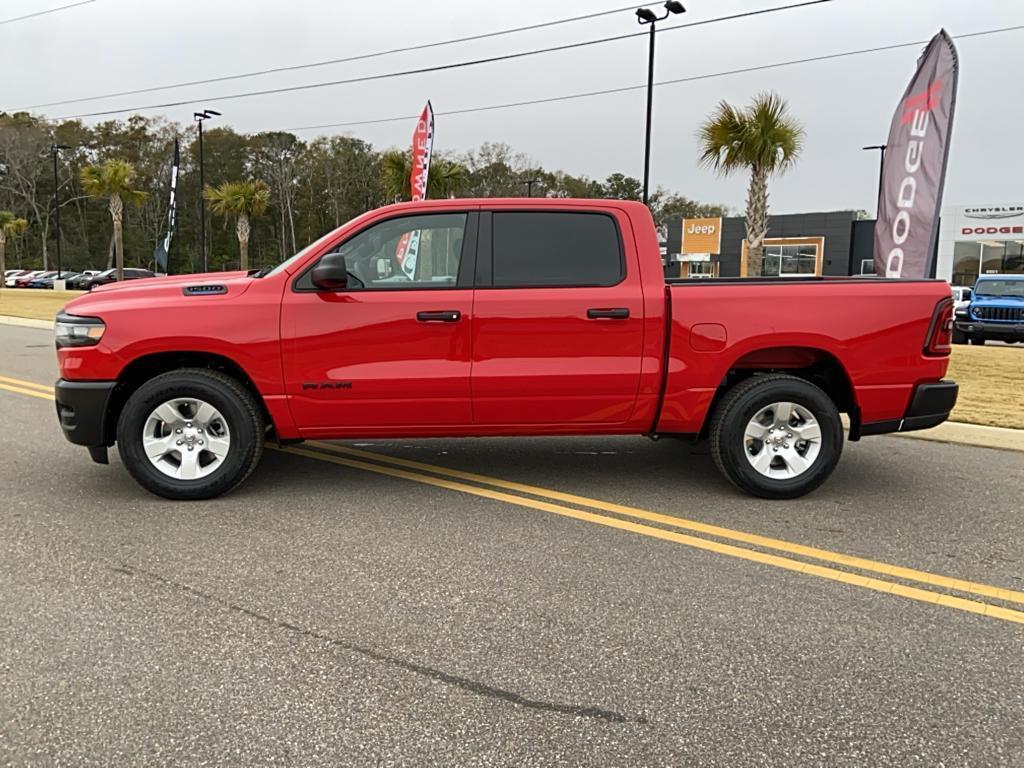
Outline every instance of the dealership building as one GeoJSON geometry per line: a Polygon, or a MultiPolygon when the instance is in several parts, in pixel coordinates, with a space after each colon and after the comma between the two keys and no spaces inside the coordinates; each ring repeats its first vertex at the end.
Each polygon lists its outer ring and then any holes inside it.
{"type": "MultiPolygon", "coordinates": [[[[784,277],[873,274],[873,253],[874,219],[859,219],[856,211],[770,215],[768,235],[765,241],[763,275],[784,277]]],[[[942,212],[932,275],[956,285],[972,285],[980,274],[1024,274],[1024,203],[947,206],[942,212]]],[[[670,223],[667,240],[666,275],[696,279],[714,277],[745,277],[748,273],[744,219],[740,217],[677,219],[670,223]]]]}

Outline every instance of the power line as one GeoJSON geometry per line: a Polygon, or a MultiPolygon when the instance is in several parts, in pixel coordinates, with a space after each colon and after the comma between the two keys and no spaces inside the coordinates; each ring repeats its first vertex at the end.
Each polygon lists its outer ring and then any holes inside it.
{"type": "MultiPolygon", "coordinates": [[[[888,45],[754,66],[655,82],[654,87],[672,85],[770,69],[898,49],[926,45],[928,40],[888,45]]],[[[436,112],[437,117],[458,115],[564,101],[615,94],[645,89],[647,84],[641,84],[521,101],[436,112]]],[[[278,129],[288,132],[359,126],[417,119],[418,115],[405,115],[392,117],[278,129]]],[[[1007,32],[1024,30],[1024,24],[951,36],[956,40],[1007,32]]]]}
{"type": "MultiPolygon", "coordinates": [[[[518,59],[543,54],[580,48],[648,35],[646,31],[636,32],[489,57],[407,70],[337,80],[212,96],[125,108],[61,116],[51,119],[60,120],[76,119],[168,108],[203,102],[214,102],[316,89],[333,86],[360,83],[463,68],[501,61],[518,59]]],[[[704,25],[828,3],[834,0],[806,0],[792,4],[744,12],[667,27],[658,31],[662,33],[704,25]]],[[[25,107],[10,111],[25,111],[25,107]]]]}
{"type": "Polygon", "coordinates": [[[46,15],[76,7],[96,2],[96,0],[79,0],[81,1],[32,13],[17,17],[0,20],[0,25],[6,24],[46,15]]]}
{"type": "Polygon", "coordinates": [[[184,87],[222,82],[279,73],[303,70],[370,59],[399,53],[410,52],[507,35],[527,31],[531,31],[610,15],[633,9],[636,5],[629,5],[623,7],[523,26],[428,43],[406,46],[340,58],[324,60],[302,64],[284,66],[248,72],[123,91],[38,104],[25,107],[21,111],[145,93],[161,91],[184,87]]]}

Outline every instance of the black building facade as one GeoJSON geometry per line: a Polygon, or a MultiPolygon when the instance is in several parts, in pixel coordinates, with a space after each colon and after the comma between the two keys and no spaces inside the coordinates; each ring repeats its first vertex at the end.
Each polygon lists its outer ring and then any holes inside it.
{"type": "MultiPolygon", "coordinates": [[[[843,276],[863,273],[864,265],[871,260],[873,248],[873,220],[858,220],[855,211],[827,212],[773,215],[769,217],[769,225],[765,248],[765,274],[788,276],[813,274],[843,276]]],[[[737,277],[746,275],[744,239],[745,225],[743,216],[722,218],[720,253],[704,260],[692,254],[681,256],[683,219],[676,219],[670,224],[667,236],[667,273],[672,276],[737,277]]]]}

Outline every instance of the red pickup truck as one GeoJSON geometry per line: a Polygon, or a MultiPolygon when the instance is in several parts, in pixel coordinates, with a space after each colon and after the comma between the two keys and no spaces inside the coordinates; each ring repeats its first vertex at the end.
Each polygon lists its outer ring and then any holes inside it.
{"type": "Polygon", "coordinates": [[[840,413],[849,414],[849,438],[934,426],[946,419],[956,400],[957,384],[946,380],[953,305],[945,282],[845,278],[665,280],[654,223],[647,208],[635,202],[556,199],[462,199],[399,204],[367,212],[270,270],[174,276],[109,285],[70,302],[57,319],[57,412],[66,436],[102,464],[116,441],[122,461],[141,486],[175,500],[209,498],[234,489],[256,468],[266,438],[284,443],[306,439],[613,434],[708,438],[715,463],[729,480],[749,493],[768,498],[798,497],[820,485],[835,468],[844,442],[840,413]]]}

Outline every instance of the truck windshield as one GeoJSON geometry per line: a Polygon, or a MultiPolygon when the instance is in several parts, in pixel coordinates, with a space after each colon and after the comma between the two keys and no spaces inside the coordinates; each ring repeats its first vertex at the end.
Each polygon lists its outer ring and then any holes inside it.
{"type": "Polygon", "coordinates": [[[1019,298],[1024,299],[1024,279],[1016,280],[986,280],[978,282],[975,289],[975,295],[980,296],[996,297],[1019,298]]]}

